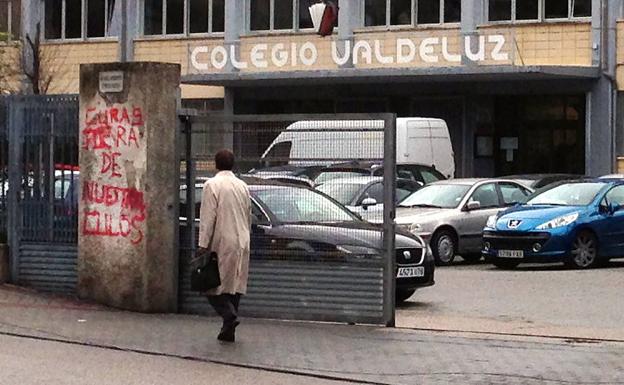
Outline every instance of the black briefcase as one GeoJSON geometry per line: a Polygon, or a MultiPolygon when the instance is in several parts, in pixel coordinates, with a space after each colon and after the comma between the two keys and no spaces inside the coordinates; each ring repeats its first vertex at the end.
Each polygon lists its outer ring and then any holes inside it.
{"type": "Polygon", "coordinates": [[[206,260],[203,263],[196,267],[191,272],[191,289],[195,291],[204,292],[217,287],[221,285],[218,263],[218,255],[213,251],[207,258],[201,258],[206,260]]]}

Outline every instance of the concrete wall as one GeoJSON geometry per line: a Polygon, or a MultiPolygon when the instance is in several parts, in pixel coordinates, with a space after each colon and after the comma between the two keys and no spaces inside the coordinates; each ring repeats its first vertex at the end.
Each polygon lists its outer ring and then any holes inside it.
{"type": "Polygon", "coordinates": [[[180,70],[178,65],[157,63],[112,63],[80,66],[80,158],[81,182],[79,220],[78,294],[82,297],[124,309],[146,312],[171,312],[177,309],[177,238],[179,165],[177,143],[178,124],[176,112],[180,70]],[[106,71],[120,71],[123,75],[123,90],[106,93],[101,87],[100,74],[106,71]]]}

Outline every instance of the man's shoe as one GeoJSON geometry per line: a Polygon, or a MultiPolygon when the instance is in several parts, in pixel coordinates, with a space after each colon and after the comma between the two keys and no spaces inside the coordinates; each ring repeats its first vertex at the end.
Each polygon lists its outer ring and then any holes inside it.
{"type": "Polygon", "coordinates": [[[219,333],[219,334],[217,338],[219,341],[228,342],[235,342],[235,333],[234,328],[228,328],[223,330],[219,333]]]}

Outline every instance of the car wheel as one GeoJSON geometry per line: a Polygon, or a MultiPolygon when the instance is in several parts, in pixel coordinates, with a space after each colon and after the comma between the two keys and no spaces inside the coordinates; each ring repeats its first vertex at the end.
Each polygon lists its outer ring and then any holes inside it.
{"type": "Polygon", "coordinates": [[[491,263],[492,263],[497,267],[501,269],[505,269],[508,270],[516,268],[520,263],[520,260],[502,258],[496,257],[491,257],[491,263]]]}
{"type": "Polygon", "coordinates": [[[434,235],[432,239],[431,246],[435,261],[437,266],[446,266],[451,264],[455,257],[457,247],[455,234],[448,230],[441,230],[434,235]]]}
{"type": "Polygon", "coordinates": [[[397,289],[395,298],[396,300],[396,304],[400,304],[404,302],[408,299],[415,293],[416,289],[397,289]]]}
{"type": "Polygon", "coordinates": [[[571,268],[584,269],[593,267],[598,264],[598,243],[595,235],[589,231],[580,231],[577,235],[572,245],[571,255],[569,257],[566,261],[566,266],[571,268]]]}
{"type": "Polygon", "coordinates": [[[476,253],[472,254],[462,254],[461,256],[464,260],[465,261],[471,263],[475,263],[480,261],[482,256],[480,253],[476,253]]]}

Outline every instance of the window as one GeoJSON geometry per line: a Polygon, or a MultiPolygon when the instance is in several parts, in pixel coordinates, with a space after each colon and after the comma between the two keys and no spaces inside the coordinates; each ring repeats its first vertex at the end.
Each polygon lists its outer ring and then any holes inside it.
{"type": "Polygon", "coordinates": [[[503,200],[504,204],[508,206],[513,205],[519,203],[524,203],[530,192],[517,185],[510,183],[500,183],[499,186],[503,200]]]}
{"type": "Polygon", "coordinates": [[[44,0],[44,37],[47,39],[75,39],[105,37],[108,36],[108,27],[114,4],[113,0],[44,0]]]}
{"type": "Polygon", "coordinates": [[[287,165],[289,160],[291,151],[292,143],[291,141],[284,141],[276,144],[271,148],[263,159],[265,167],[271,167],[276,166],[287,165]]]}
{"type": "Polygon", "coordinates": [[[591,0],[489,0],[487,9],[489,21],[514,21],[552,19],[568,19],[584,17],[591,17],[591,0]]]}
{"type": "Polygon", "coordinates": [[[16,0],[0,0],[0,41],[7,39],[16,39],[19,35],[20,27],[19,23],[20,17],[20,2],[16,0]]]}
{"type": "Polygon", "coordinates": [[[483,185],[479,186],[473,193],[470,200],[471,201],[479,202],[481,208],[489,208],[498,207],[500,204],[498,195],[495,183],[490,183],[483,185]]]}
{"type": "Polygon", "coordinates": [[[143,19],[143,34],[147,36],[154,35],[182,35],[202,33],[219,33],[224,31],[224,24],[225,0],[144,0],[143,19]]]}
{"type": "Polygon", "coordinates": [[[378,203],[382,203],[383,201],[383,197],[384,189],[382,183],[375,183],[367,188],[360,200],[359,204],[361,205],[364,199],[368,198],[372,198],[373,199],[378,203]]]}
{"type": "Polygon", "coordinates": [[[616,186],[607,193],[603,204],[607,204],[618,205],[622,207],[624,207],[624,186],[616,186]]]}
{"type": "Polygon", "coordinates": [[[364,26],[378,26],[401,25],[453,23],[460,22],[461,18],[461,0],[365,0],[364,7],[364,26]]]}
{"type": "Polygon", "coordinates": [[[313,28],[313,23],[309,11],[309,7],[317,1],[305,0],[249,0],[249,31],[256,31],[288,30],[313,28]]]}

